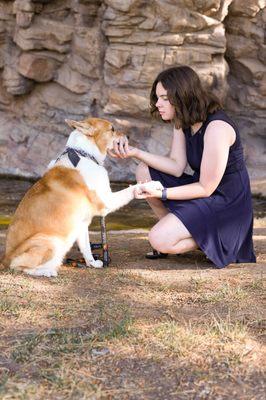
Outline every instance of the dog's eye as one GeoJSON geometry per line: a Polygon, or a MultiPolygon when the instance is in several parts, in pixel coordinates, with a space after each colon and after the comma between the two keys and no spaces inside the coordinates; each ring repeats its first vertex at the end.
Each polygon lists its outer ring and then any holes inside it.
{"type": "Polygon", "coordinates": [[[112,125],[111,130],[113,133],[114,131],[114,127],[112,125]]]}

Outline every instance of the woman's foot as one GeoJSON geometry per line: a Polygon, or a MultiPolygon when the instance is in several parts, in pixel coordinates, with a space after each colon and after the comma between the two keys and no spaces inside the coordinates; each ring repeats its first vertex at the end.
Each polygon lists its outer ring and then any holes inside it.
{"type": "Polygon", "coordinates": [[[154,249],[150,252],[146,253],[145,258],[150,259],[155,259],[166,258],[168,255],[168,253],[162,253],[154,249]]]}

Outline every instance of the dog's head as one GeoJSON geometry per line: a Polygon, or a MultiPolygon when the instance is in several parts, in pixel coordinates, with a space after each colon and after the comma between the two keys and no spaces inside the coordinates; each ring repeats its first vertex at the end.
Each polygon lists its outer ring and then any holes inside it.
{"type": "Polygon", "coordinates": [[[103,119],[97,118],[88,118],[82,121],[66,120],[66,122],[71,128],[76,129],[83,134],[90,140],[93,140],[99,149],[102,154],[106,154],[107,150],[113,150],[113,144],[114,140],[123,136],[123,134],[115,130],[112,124],[108,121],[103,119]]]}

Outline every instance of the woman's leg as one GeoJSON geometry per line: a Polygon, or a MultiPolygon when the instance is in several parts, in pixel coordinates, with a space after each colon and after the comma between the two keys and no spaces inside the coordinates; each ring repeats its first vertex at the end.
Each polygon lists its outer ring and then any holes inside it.
{"type": "Polygon", "coordinates": [[[172,213],[169,213],[159,221],[151,230],[149,234],[149,240],[152,247],[158,251],[165,253],[175,254],[179,254],[194,250],[198,247],[196,242],[191,236],[189,232],[182,222],[172,213]]]}
{"type": "MultiPolygon", "coordinates": [[[[151,198],[146,200],[159,220],[168,214],[168,211],[164,206],[161,200],[155,198],[151,198]]],[[[148,166],[144,163],[141,162],[138,166],[136,170],[136,179],[138,183],[143,183],[152,180],[149,171],[148,166]]]]}

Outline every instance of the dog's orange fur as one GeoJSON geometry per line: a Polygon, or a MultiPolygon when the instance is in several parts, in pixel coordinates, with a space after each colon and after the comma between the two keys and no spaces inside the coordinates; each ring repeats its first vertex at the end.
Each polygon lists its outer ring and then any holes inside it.
{"type": "Polygon", "coordinates": [[[19,270],[32,268],[49,260],[52,256],[53,250],[49,242],[49,237],[57,237],[65,239],[69,233],[75,221],[76,214],[80,212],[83,207],[87,207],[92,216],[95,212],[99,213],[104,206],[97,196],[95,192],[88,189],[78,171],[60,166],[50,170],[37,182],[33,186],[26,194],[19,205],[17,209],[7,234],[6,253],[3,263],[7,268],[10,264],[11,260],[24,254],[19,270]]]}
{"type": "MultiPolygon", "coordinates": [[[[106,151],[106,147],[109,140],[110,130],[112,126],[109,122],[98,118],[89,118],[80,122],[68,120],[67,121],[70,126],[76,129],[80,129],[89,139],[94,140],[101,152],[103,153],[106,151]]],[[[118,137],[124,134],[116,132],[116,136],[118,137]]]]}

